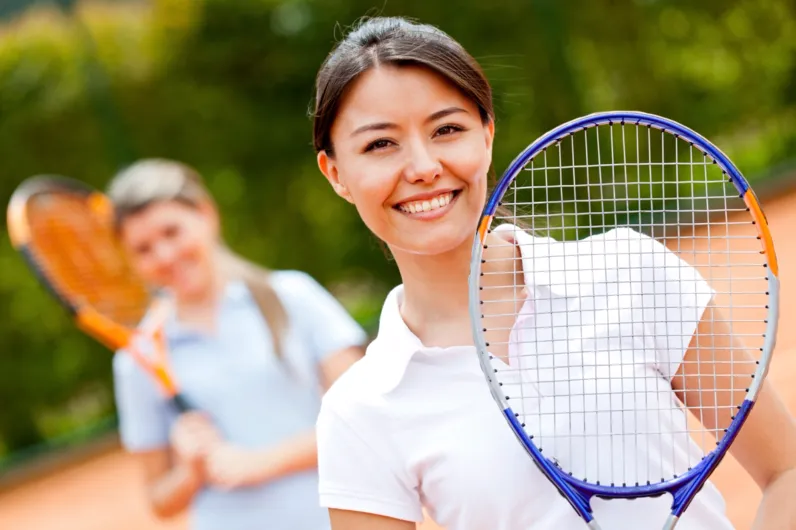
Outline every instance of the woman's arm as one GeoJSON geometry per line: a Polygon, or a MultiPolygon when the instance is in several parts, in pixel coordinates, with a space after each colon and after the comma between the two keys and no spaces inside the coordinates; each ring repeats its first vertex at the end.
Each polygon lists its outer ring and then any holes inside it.
{"type": "Polygon", "coordinates": [[[249,449],[230,444],[223,443],[214,449],[207,459],[207,467],[208,481],[218,487],[228,490],[270,482],[291,474],[299,473],[317,466],[317,453],[315,429],[288,438],[277,445],[262,449],[249,449]]]}
{"type": "MultiPolygon", "coordinates": [[[[768,382],[764,382],[753,409],[730,449],[731,453],[754,479],[763,492],[763,500],[759,508],[754,528],[762,530],[796,530],[796,424],[794,418],[768,382]]],[[[720,310],[711,305],[706,310],[677,373],[672,380],[672,385],[680,398],[708,429],[725,428],[731,421],[731,416],[742,401],[755,368],[754,358],[733,335],[720,310]],[[738,390],[715,393],[713,388],[733,388],[738,390]]]]}
{"type": "MultiPolygon", "coordinates": [[[[228,489],[248,486],[268,482],[317,467],[317,442],[314,428],[291,437],[273,446],[257,450],[244,449],[230,444],[221,444],[212,452],[207,463],[210,480],[213,484],[228,489]]],[[[321,381],[326,391],[354,362],[362,358],[362,349],[358,347],[350,347],[338,351],[325,357],[320,363],[321,381]]]]}
{"type": "Polygon", "coordinates": [[[149,501],[154,513],[161,518],[167,518],[176,515],[189,506],[195,494],[205,484],[205,460],[212,447],[220,443],[221,438],[208,418],[198,412],[188,412],[178,418],[171,432],[171,447],[136,453],[138,459],[144,471],[149,501]]]}
{"type": "Polygon", "coordinates": [[[359,346],[352,346],[337,351],[327,356],[320,361],[321,382],[323,386],[324,390],[328,390],[335,381],[356,362],[362,358],[364,354],[364,349],[359,346]]]}
{"type": "Polygon", "coordinates": [[[154,513],[161,518],[167,518],[177,515],[187,508],[197,491],[201,488],[202,482],[201,478],[188,467],[180,465],[172,466],[172,458],[169,449],[159,449],[135,454],[135,456],[144,472],[147,488],[147,497],[154,513]]]}
{"type": "Polygon", "coordinates": [[[367,513],[343,510],[330,509],[329,512],[332,530],[415,530],[417,526],[414,522],[390,518],[367,513]]]}

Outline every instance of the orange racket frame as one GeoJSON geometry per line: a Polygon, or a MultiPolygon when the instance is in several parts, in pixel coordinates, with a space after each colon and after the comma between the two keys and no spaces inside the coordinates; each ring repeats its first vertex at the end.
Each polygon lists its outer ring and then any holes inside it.
{"type": "Polygon", "coordinates": [[[169,305],[165,298],[151,297],[145,286],[137,281],[130,270],[125,275],[131,292],[137,297],[145,297],[150,303],[144,319],[136,326],[118,322],[91,304],[76,299],[48,269],[45,256],[37,250],[37,242],[31,216],[35,215],[30,206],[32,201],[43,195],[67,196],[85,205],[88,215],[108,240],[108,247],[113,247],[113,254],[120,262],[124,261],[121,249],[116,244],[113,228],[113,206],[106,195],[79,181],[65,177],[45,175],[29,178],[19,185],[11,197],[7,210],[7,224],[11,242],[39,281],[66,310],[79,329],[112,350],[122,350],[130,355],[153,377],[164,394],[181,413],[193,408],[182,395],[170,369],[167,353],[168,349],[163,327],[170,310],[169,305]],[[140,339],[153,345],[153,355],[145,355],[136,343],[140,339]]]}

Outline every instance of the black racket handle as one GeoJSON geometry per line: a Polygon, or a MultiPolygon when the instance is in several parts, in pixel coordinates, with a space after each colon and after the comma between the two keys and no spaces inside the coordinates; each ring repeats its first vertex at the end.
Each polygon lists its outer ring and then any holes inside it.
{"type": "Polygon", "coordinates": [[[181,414],[196,409],[182,394],[178,393],[171,397],[170,401],[173,407],[181,414]]]}

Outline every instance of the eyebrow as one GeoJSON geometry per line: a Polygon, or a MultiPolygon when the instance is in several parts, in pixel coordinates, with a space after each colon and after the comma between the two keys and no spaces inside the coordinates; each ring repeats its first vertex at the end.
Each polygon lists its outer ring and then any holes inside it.
{"type": "MultiPolygon", "coordinates": [[[[353,131],[351,135],[352,137],[361,133],[369,131],[394,129],[398,127],[396,124],[389,122],[378,122],[369,124],[359,127],[353,131]]],[[[466,113],[467,111],[462,108],[453,106],[433,113],[426,119],[426,123],[435,121],[453,114],[462,112],[466,113]]]]}

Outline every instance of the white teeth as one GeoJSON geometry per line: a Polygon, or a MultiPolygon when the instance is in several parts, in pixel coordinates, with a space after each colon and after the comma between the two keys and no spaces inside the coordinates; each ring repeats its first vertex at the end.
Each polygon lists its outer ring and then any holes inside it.
{"type": "Polygon", "coordinates": [[[415,213],[426,212],[443,207],[449,204],[453,197],[453,192],[449,192],[438,196],[430,200],[426,200],[403,203],[398,206],[400,210],[409,213],[415,213]]]}

